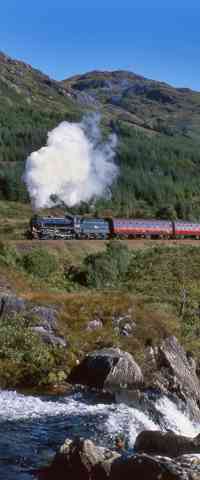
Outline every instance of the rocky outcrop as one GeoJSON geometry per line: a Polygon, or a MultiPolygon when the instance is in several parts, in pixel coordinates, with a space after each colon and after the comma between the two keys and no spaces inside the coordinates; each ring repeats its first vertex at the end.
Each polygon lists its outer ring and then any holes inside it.
{"type": "Polygon", "coordinates": [[[165,457],[155,457],[145,454],[136,454],[128,456],[122,455],[102,447],[98,447],[90,440],[86,440],[78,438],[73,441],[67,440],[55,457],[51,465],[36,473],[38,480],[55,480],[57,477],[60,480],[76,480],[119,480],[123,479],[130,480],[136,479],[147,480],[195,480],[199,479],[198,474],[198,468],[195,470],[191,468],[189,462],[183,467],[181,461],[175,461],[165,457]]]}
{"type": "Polygon", "coordinates": [[[194,367],[189,362],[183,348],[175,337],[172,336],[165,339],[158,349],[157,360],[157,371],[152,373],[153,379],[152,383],[162,392],[166,394],[174,394],[179,398],[184,401],[191,415],[198,420],[200,419],[200,412],[199,408],[200,404],[200,383],[194,367]]]}
{"type": "Polygon", "coordinates": [[[64,338],[63,338],[57,334],[57,328],[58,312],[55,307],[45,306],[41,306],[35,305],[23,299],[18,297],[11,293],[5,293],[1,292],[0,295],[0,319],[6,322],[11,322],[18,315],[20,315],[27,320],[27,327],[31,327],[34,332],[38,333],[44,342],[53,345],[58,345],[64,347],[66,346],[66,342],[64,338]]]}
{"type": "Polygon", "coordinates": [[[135,448],[136,452],[142,452],[150,454],[159,455],[165,455],[171,457],[177,457],[181,455],[187,454],[196,453],[200,454],[200,434],[193,438],[186,437],[181,435],[178,435],[173,432],[149,431],[143,431],[136,437],[135,448]]]}
{"type": "MultiPolygon", "coordinates": [[[[80,364],[73,369],[68,379],[69,383],[83,385],[93,388],[102,389],[114,395],[117,402],[121,402],[133,404],[133,406],[144,405],[147,399],[154,394],[155,398],[159,395],[173,396],[175,401],[180,399],[182,402],[190,417],[197,421],[200,421],[200,383],[194,367],[196,362],[189,362],[185,352],[176,338],[172,336],[164,340],[160,346],[156,348],[153,354],[153,361],[146,355],[147,366],[144,364],[142,373],[140,368],[129,353],[124,352],[117,348],[111,348],[99,350],[91,353],[86,356],[80,364]]],[[[152,399],[150,403],[154,403],[152,399]]]]}
{"type": "Polygon", "coordinates": [[[143,376],[140,368],[134,360],[131,354],[124,352],[117,348],[107,348],[109,349],[104,349],[93,352],[87,355],[81,363],[73,369],[68,379],[68,382],[77,384],[86,385],[90,387],[100,388],[112,393],[120,389],[134,388],[143,383],[143,376]]]}
{"type": "Polygon", "coordinates": [[[146,131],[151,129],[157,132],[163,131],[169,134],[184,134],[184,129],[190,137],[193,128],[195,129],[199,121],[199,114],[197,106],[193,100],[195,93],[188,89],[176,89],[165,83],[151,80],[131,72],[119,71],[92,71],[82,75],[77,75],[62,82],[65,88],[69,88],[76,94],[86,94],[91,97],[103,107],[107,114],[122,121],[126,118],[129,123],[146,131]],[[183,119],[183,111],[184,113],[184,122],[183,119]]]}

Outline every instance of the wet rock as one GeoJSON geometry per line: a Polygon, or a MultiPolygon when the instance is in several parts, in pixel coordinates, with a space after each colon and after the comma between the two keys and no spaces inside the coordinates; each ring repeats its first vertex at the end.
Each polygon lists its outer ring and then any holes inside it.
{"type": "Polygon", "coordinates": [[[77,438],[72,441],[67,439],[56,455],[52,463],[49,468],[41,470],[36,476],[40,479],[52,480],[56,478],[60,480],[64,480],[67,478],[81,480],[90,480],[95,479],[95,467],[103,462],[110,457],[118,458],[118,454],[102,447],[98,447],[90,440],[77,438]]]}
{"type": "Polygon", "coordinates": [[[177,457],[184,454],[199,453],[200,455],[200,434],[193,438],[186,437],[181,435],[178,435],[173,432],[149,431],[143,431],[137,436],[135,444],[135,450],[138,452],[144,452],[149,454],[164,455],[171,457],[177,457]]]}
{"type": "Polygon", "coordinates": [[[164,393],[172,393],[185,402],[186,407],[193,418],[198,421],[200,420],[200,412],[199,408],[200,404],[200,383],[197,374],[188,361],[185,351],[174,336],[171,336],[164,340],[158,349],[157,362],[157,371],[156,376],[154,379],[154,384],[164,393]]]}
{"type": "Polygon", "coordinates": [[[140,368],[134,360],[131,354],[124,352],[117,348],[107,348],[109,349],[104,349],[93,352],[87,355],[81,363],[73,369],[68,379],[68,382],[85,385],[92,387],[101,388],[112,393],[119,390],[129,388],[134,388],[143,382],[143,376],[140,368]]]}
{"type": "Polygon", "coordinates": [[[121,458],[116,460],[112,462],[111,471],[109,477],[110,480],[120,480],[123,478],[127,480],[137,479],[146,480],[189,480],[188,473],[182,468],[180,464],[173,462],[171,459],[162,457],[158,458],[153,457],[145,454],[136,454],[129,458],[125,459],[121,458]]]}
{"type": "Polygon", "coordinates": [[[52,480],[56,478],[63,480],[67,478],[70,480],[120,480],[124,479],[129,480],[137,479],[146,480],[190,480],[196,478],[191,474],[195,472],[188,466],[184,468],[181,463],[165,457],[155,457],[145,454],[135,454],[131,456],[123,455],[102,447],[98,447],[90,440],[85,440],[78,438],[73,441],[67,440],[56,455],[50,467],[42,470],[36,474],[38,479],[43,480],[52,480]]]}

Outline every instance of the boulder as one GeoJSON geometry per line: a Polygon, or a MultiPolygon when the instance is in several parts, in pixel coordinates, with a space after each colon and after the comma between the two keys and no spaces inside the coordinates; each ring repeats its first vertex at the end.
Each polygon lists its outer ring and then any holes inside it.
{"type": "Polygon", "coordinates": [[[149,455],[143,454],[136,454],[126,459],[122,458],[118,459],[114,459],[112,463],[110,472],[109,477],[104,476],[94,479],[97,480],[106,480],[107,477],[110,480],[131,480],[135,479],[140,480],[190,480],[189,474],[180,464],[175,462],[168,458],[162,457],[157,458],[149,455]]]}
{"type": "Polygon", "coordinates": [[[57,327],[58,311],[54,307],[48,306],[42,306],[34,305],[30,302],[11,293],[3,292],[0,295],[0,317],[3,321],[8,322],[12,321],[18,315],[20,315],[27,320],[27,327],[31,327],[34,332],[38,333],[43,341],[54,346],[58,345],[62,347],[66,347],[66,343],[65,339],[57,334],[57,327]]]}
{"type": "Polygon", "coordinates": [[[32,327],[32,331],[39,334],[44,343],[55,346],[67,347],[67,343],[63,337],[57,336],[54,334],[53,330],[46,330],[44,327],[40,326],[34,326],[36,327],[32,327]]]}
{"type": "Polygon", "coordinates": [[[200,412],[199,408],[200,404],[200,382],[195,370],[189,363],[185,352],[183,348],[175,337],[172,336],[165,339],[158,349],[157,369],[156,380],[154,377],[155,385],[164,393],[172,393],[184,401],[192,417],[199,421],[200,419],[200,412]]]}
{"type": "Polygon", "coordinates": [[[26,305],[25,301],[21,298],[17,297],[14,294],[2,293],[0,295],[0,317],[3,318],[9,317],[9,319],[13,318],[18,314],[23,313],[26,309],[26,305]]]}
{"type": "Polygon", "coordinates": [[[200,453],[200,434],[193,438],[185,437],[187,436],[178,435],[171,431],[170,432],[154,431],[143,431],[136,437],[135,448],[136,452],[142,452],[155,455],[165,455],[171,457],[177,457],[185,454],[200,453]]]}
{"type": "Polygon", "coordinates": [[[162,457],[155,457],[145,454],[135,454],[131,456],[117,453],[102,447],[98,447],[90,440],[77,438],[73,441],[67,440],[56,455],[51,465],[45,469],[34,473],[39,480],[55,480],[57,477],[60,480],[122,480],[123,478],[127,480],[139,479],[144,480],[156,480],[160,479],[165,480],[190,480],[195,477],[190,476],[191,468],[187,466],[185,470],[180,463],[168,458],[162,457]]]}
{"type": "Polygon", "coordinates": [[[31,306],[33,307],[29,309],[28,316],[30,318],[35,318],[37,321],[37,325],[43,326],[46,330],[47,329],[51,330],[56,329],[58,313],[56,309],[52,307],[40,306],[31,306]]]}
{"type": "Polygon", "coordinates": [[[85,440],[78,437],[72,441],[66,438],[64,445],[62,445],[59,451],[56,455],[51,465],[36,473],[39,480],[52,480],[56,478],[60,480],[64,480],[67,478],[81,480],[91,480],[95,478],[95,467],[110,458],[116,458],[120,456],[116,453],[102,447],[97,447],[92,441],[87,439],[85,440]]]}
{"type": "Polygon", "coordinates": [[[85,385],[92,387],[103,389],[111,393],[123,389],[134,388],[143,383],[143,376],[140,368],[134,360],[132,355],[117,348],[109,348],[107,349],[102,349],[88,354],[78,366],[74,367],[68,378],[69,383],[85,385]]]}

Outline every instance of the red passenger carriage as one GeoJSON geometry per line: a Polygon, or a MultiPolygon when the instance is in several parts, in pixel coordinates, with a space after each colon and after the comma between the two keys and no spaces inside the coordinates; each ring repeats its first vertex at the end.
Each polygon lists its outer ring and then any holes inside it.
{"type": "Polygon", "coordinates": [[[147,238],[151,237],[158,238],[168,238],[173,236],[173,226],[172,222],[163,220],[156,220],[134,219],[112,219],[112,234],[119,237],[133,238],[142,237],[147,238]]]}

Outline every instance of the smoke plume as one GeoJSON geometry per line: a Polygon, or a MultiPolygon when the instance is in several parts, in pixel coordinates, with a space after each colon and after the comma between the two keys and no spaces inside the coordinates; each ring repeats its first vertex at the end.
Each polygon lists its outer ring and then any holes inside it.
{"type": "Polygon", "coordinates": [[[115,148],[117,140],[115,135],[110,135],[106,143],[102,143],[101,133],[99,128],[100,116],[98,114],[86,116],[81,123],[75,123],[63,122],[48,134],[47,145],[39,150],[33,153],[27,158],[24,177],[32,203],[33,207],[37,209],[45,207],[51,207],[63,203],[68,206],[78,205],[81,201],[88,201],[94,197],[105,195],[106,190],[111,185],[117,174],[117,167],[114,162],[115,148]]]}

